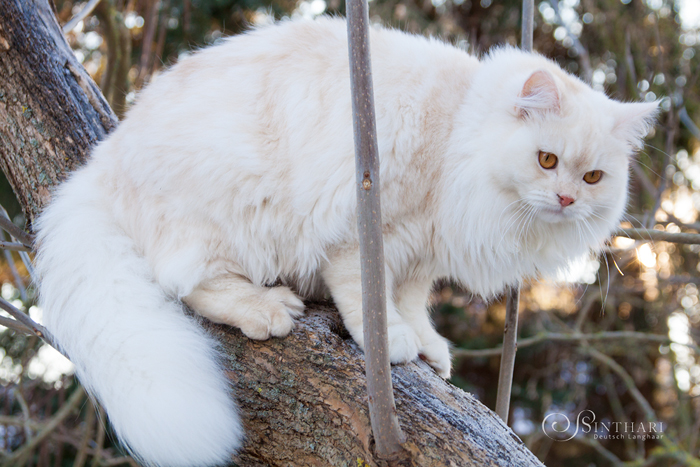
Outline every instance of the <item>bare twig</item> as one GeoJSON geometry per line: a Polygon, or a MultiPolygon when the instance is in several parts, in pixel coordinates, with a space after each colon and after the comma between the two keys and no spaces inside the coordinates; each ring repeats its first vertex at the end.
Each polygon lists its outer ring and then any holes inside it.
{"type": "Polygon", "coordinates": [[[9,329],[27,334],[33,334],[32,330],[16,320],[4,317],[5,316],[0,316],[0,326],[3,326],[9,329]]]}
{"type": "Polygon", "coordinates": [[[632,397],[637,403],[644,413],[646,420],[650,422],[656,421],[657,417],[652,407],[637,387],[629,373],[618,363],[615,360],[599,351],[590,347],[584,347],[583,350],[595,359],[607,366],[622,379],[632,397]]]}
{"type": "Polygon", "coordinates": [[[30,234],[29,234],[15,225],[9,218],[4,215],[0,215],[0,227],[14,237],[25,247],[25,251],[31,251],[33,240],[30,234]]]}
{"type": "Polygon", "coordinates": [[[640,97],[639,90],[637,86],[637,78],[636,69],[633,56],[631,49],[631,39],[629,29],[625,32],[625,60],[630,79],[631,87],[633,91],[634,96],[638,98],[640,97]]]}
{"type": "MultiPolygon", "coordinates": [[[[647,422],[656,422],[658,419],[653,409],[636,385],[631,375],[618,363],[610,357],[590,347],[584,347],[582,350],[611,369],[624,383],[631,396],[643,411],[647,422]]],[[[700,460],[683,449],[673,441],[664,436],[658,441],[665,447],[662,457],[669,457],[689,466],[700,467],[700,460]]]]}
{"type": "Polygon", "coordinates": [[[0,298],[0,308],[6,311],[18,321],[32,331],[32,333],[50,343],[50,335],[45,328],[32,320],[29,316],[18,309],[4,299],[0,298]]]}
{"type": "Polygon", "coordinates": [[[73,30],[77,25],[81,21],[89,15],[99,3],[101,0],[90,0],[84,8],[64,25],[62,29],[62,33],[66,34],[73,30]]]}
{"type": "Polygon", "coordinates": [[[533,47],[534,14],[534,0],[523,0],[522,13],[521,48],[526,51],[532,51],[533,47]]]}
{"type": "MultiPolygon", "coordinates": [[[[691,348],[700,354],[700,346],[675,342],[665,335],[652,334],[640,332],[628,331],[609,331],[591,334],[563,333],[546,332],[533,337],[522,339],[516,344],[520,349],[538,344],[544,342],[565,342],[619,340],[624,339],[631,339],[669,344],[681,345],[691,348]]],[[[502,347],[486,349],[454,349],[453,354],[456,358],[463,357],[487,357],[500,355],[504,351],[502,347]]]]}
{"type": "Polygon", "coordinates": [[[95,13],[103,26],[107,47],[107,58],[105,68],[102,74],[101,88],[106,99],[117,115],[121,118],[126,111],[126,96],[129,86],[128,74],[131,64],[131,33],[125,25],[123,16],[112,0],[105,0],[96,8],[95,13]]]}
{"type": "Polygon", "coordinates": [[[149,76],[152,76],[157,70],[163,62],[163,53],[165,45],[165,40],[167,32],[169,18],[170,0],[162,0],[162,11],[160,24],[156,42],[156,47],[155,51],[152,55],[150,64],[149,65],[149,76]]]}
{"type": "Polygon", "coordinates": [[[88,411],[84,422],[85,426],[85,430],[81,438],[80,444],[74,462],[73,467],[83,467],[88,455],[87,449],[88,450],[89,443],[92,438],[95,419],[95,413],[96,409],[90,398],[86,408],[88,411]]]}
{"type": "Polygon", "coordinates": [[[21,243],[16,242],[0,241],[0,249],[4,250],[19,251],[31,251],[31,249],[26,247],[26,246],[21,243]]]}
{"type": "Polygon", "coordinates": [[[574,441],[585,445],[590,447],[607,460],[613,465],[617,466],[622,464],[621,460],[612,452],[605,448],[598,439],[582,436],[578,436],[571,439],[574,441]]]}
{"type": "Polygon", "coordinates": [[[31,279],[36,283],[38,283],[38,279],[36,276],[31,260],[28,255],[27,252],[21,251],[20,250],[19,255],[27,270],[31,279]]]}
{"type": "Polygon", "coordinates": [[[509,408],[511,395],[513,375],[517,346],[518,315],[519,293],[519,285],[508,287],[506,293],[506,320],[504,332],[504,336],[503,349],[499,373],[499,377],[497,393],[496,412],[507,425],[508,420],[509,408]]]}
{"type": "Polygon", "coordinates": [[[700,244],[700,234],[686,233],[675,233],[649,229],[626,228],[622,228],[614,232],[613,236],[625,237],[636,240],[655,241],[663,241],[682,244],[700,244]]]}
{"type": "Polygon", "coordinates": [[[573,34],[569,25],[562,20],[560,13],[558,1],[552,1],[550,4],[554,10],[556,15],[556,20],[559,25],[565,28],[568,36],[573,42],[574,48],[579,56],[581,65],[583,69],[583,78],[587,83],[591,83],[592,77],[592,68],[590,62],[590,58],[588,50],[583,45],[577,36],[573,34]]]}
{"type": "MultiPolygon", "coordinates": [[[[584,323],[586,322],[594,304],[598,301],[598,296],[590,292],[586,300],[579,310],[575,323],[574,328],[574,332],[579,333],[583,328],[584,323]]],[[[609,283],[611,275],[608,275],[607,282],[609,283]]],[[[605,286],[601,283],[601,289],[605,286]]]]}
{"type": "Polygon", "coordinates": [[[28,298],[24,284],[22,279],[18,271],[11,253],[10,250],[5,249],[3,252],[7,263],[13,277],[14,282],[20,293],[20,297],[23,302],[26,302],[28,298]]]}
{"type": "Polygon", "coordinates": [[[32,434],[30,424],[30,413],[28,405],[22,394],[20,388],[16,387],[13,392],[20,406],[22,414],[22,424],[24,431],[26,440],[29,441],[32,439],[32,434]]]}
{"type": "Polygon", "coordinates": [[[22,426],[26,424],[29,427],[34,430],[39,430],[43,425],[32,420],[27,421],[22,418],[13,416],[0,415],[0,425],[13,426],[22,426]]]}
{"type": "Polygon", "coordinates": [[[8,467],[15,466],[18,459],[20,459],[31,452],[34,448],[57,428],[78,406],[86,395],[82,387],[78,387],[67,401],[31,440],[25,444],[11,455],[6,457],[2,467],[8,467]]]}
{"type": "Polygon", "coordinates": [[[678,114],[680,120],[696,139],[700,140],[700,129],[689,116],[684,105],[680,110],[678,114]]]}
{"type": "MultiPolygon", "coordinates": [[[[628,422],[629,418],[625,412],[618,393],[615,388],[615,384],[614,379],[608,367],[602,364],[600,371],[603,377],[603,381],[606,389],[605,393],[613,413],[616,421],[623,422],[628,422]]],[[[635,458],[634,442],[628,438],[626,436],[623,441],[628,457],[635,458]]]]}
{"type": "Polygon", "coordinates": [[[346,3],[355,150],[358,208],[358,222],[361,262],[363,314],[363,331],[365,343],[367,384],[371,425],[376,444],[376,450],[380,457],[388,458],[401,452],[404,439],[397,418],[392,385],[388,347],[383,245],[380,208],[380,188],[378,155],[369,41],[369,24],[368,5],[366,0],[351,0],[346,3]]]}
{"type": "Polygon", "coordinates": [[[651,181],[642,168],[639,161],[635,160],[632,165],[632,168],[635,175],[640,181],[645,190],[654,198],[656,199],[658,190],[651,181]]]}
{"type": "Polygon", "coordinates": [[[139,65],[139,71],[134,84],[137,88],[141,88],[149,79],[149,66],[151,55],[151,51],[153,47],[153,43],[158,22],[161,0],[151,0],[150,8],[148,10],[145,21],[145,28],[142,40],[142,48],[139,65]]]}
{"type": "Polygon", "coordinates": [[[105,439],[106,431],[106,425],[105,412],[100,404],[96,404],[97,414],[97,433],[95,441],[96,446],[95,448],[95,452],[92,463],[91,462],[91,467],[98,467],[101,465],[100,461],[102,457],[103,453],[103,448],[105,439]]]}
{"type": "MultiPolygon", "coordinates": [[[[506,321],[504,326],[503,351],[500,364],[497,393],[496,412],[507,425],[508,418],[512,387],[512,383],[517,347],[518,311],[520,283],[506,288],[506,321]]],[[[522,9],[521,47],[524,51],[531,52],[533,47],[534,23],[534,0],[523,0],[522,9]]]]}
{"type": "MultiPolygon", "coordinates": [[[[618,363],[610,357],[588,346],[584,346],[582,350],[611,369],[624,383],[631,396],[643,411],[645,417],[648,422],[656,422],[658,419],[653,409],[636,385],[631,375],[618,363]]],[[[668,437],[664,436],[658,442],[665,447],[665,451],[662,457],[669,457],[689,466],[700,467],[700,460],[683,449],[668,437]]]]}
{"type": "MultiPolygon", "coordinates": [[[[86,451],[87,455],[93,457],[93,463],[94,465],[96,460],[96,466],[111,466],[127,464],[131,465],[134,467],[143,467],[134,462],[132,457],[128,456],[112,457],[111,453],[112,449],[103,450],[99,450],[87,447],[86,451]]],[[[79,449],[81,444],[75,435],[62,433],[58,429],[50,435],[49,439],[55,442],[63,444],[64,443],[79,449]]]]}

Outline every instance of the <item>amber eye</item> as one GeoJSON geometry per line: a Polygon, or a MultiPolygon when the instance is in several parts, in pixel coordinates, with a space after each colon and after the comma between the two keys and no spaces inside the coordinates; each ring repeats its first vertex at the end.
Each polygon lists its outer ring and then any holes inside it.
{"type": "Polygon", "coordinates": [[[583,178],[586,183],[590,184],[594,184],[598,182],[599,182],[602,177],[602,171],[600,170],[595,170],[586,173],[583,178]]]}
{"type": "Polygon", "coordinates": [[[545,169],[553,169],[557,166],[558,160],[557,156],[551,153],[546,152],[542,151],[539,151],[539,162],[541,166],[545,169]]]}

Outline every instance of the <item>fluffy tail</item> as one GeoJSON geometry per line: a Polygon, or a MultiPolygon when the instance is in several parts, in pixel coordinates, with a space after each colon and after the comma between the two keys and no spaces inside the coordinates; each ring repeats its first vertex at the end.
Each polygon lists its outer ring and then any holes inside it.
{"type": "Polygon", "coordinates": [[[219,365],[215,342],[190,318],[185,315],[180,305],[167,297],[155,282],[146,260],[137,254],[134,243],[116,226],[109,209],[98,194],[99,189],[88,171],[82,169],[58,190],[53,201],[37,222],[37,270],[40,280],[40,303],[44,311],[44,324],[75,365],[78,378],[86,388],[104,407],[119,438],[141,462],[159,466],[200,466],[226,463],[242,442],[242,428],[227,382],[219,365]]]}

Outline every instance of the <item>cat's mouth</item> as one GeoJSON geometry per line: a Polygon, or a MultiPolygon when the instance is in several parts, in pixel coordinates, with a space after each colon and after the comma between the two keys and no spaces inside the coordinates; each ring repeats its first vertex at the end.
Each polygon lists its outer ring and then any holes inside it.
{"type": "Polygon", "coordinates": [[[569,220],[572,218],[573,214],[571,207],[551,206],[540,206],[539,209],[539,215],[541,219],[547,222],[553,223],[557,223],[569,220]]]}

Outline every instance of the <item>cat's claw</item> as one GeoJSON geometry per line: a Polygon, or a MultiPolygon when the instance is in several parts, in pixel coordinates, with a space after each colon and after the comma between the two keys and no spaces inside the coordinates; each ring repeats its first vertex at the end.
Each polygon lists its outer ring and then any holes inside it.
{"type": "Polygon", "coordinates": [[[392,364],[410,362],[418,356],[418,352],[420,345],[420,341],[414,330],[407,324],[401,323],[392,325],[388,327],[388,334],[389,352],[390,360],[392,364]]]}
{"type": "Polygon", "coordinates": [[[451,372],[451,360],[449,344],[447,340],[438,335],[436,335],[434,339],[426,344],[424,344],[420,350],[420,357],[430,365],[436,372],[440,376],[445,379],[449,379],[451,372]]]}

